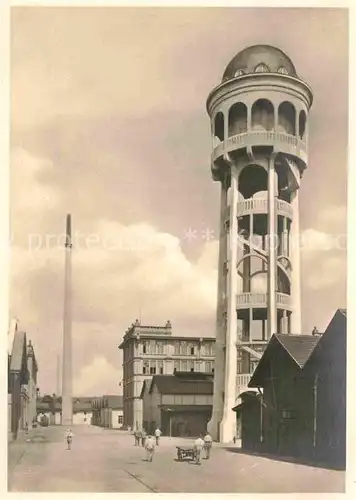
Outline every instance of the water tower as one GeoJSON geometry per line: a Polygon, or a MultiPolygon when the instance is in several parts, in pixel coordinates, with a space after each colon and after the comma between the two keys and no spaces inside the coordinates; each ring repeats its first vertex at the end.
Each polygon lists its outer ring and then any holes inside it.
{"type": "Polygon", "coordinates": [[[232,59],[225,70],[222,81],[208,96],[207,109],[210,117],[213,143],[211,167],[213,179],[221,184],[218,286],[213,414],[208,426],[213,438],[223,442],[231,441],[235,433],[236,416],[232,409],[236,404],[236,398],[246,387],[250,377],[270,337],[275,333],[301,334],[300,261],[299,226],[299,189],[302,176],[307,164],[308,113],[313,99],[311,88],[297,76],[295,67],[287,55],[277,48],[265,45],[256,45],[243,50],[232,59]]]}

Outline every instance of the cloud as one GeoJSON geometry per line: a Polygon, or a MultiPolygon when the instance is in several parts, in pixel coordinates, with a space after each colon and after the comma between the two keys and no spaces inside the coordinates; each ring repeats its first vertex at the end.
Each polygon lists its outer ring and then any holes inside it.
{"type": "Polygon", "coordinates": [[[119,384],[121,381],[121,371],[116,367],[109,363],[104,356],[96,356],[90,363],[86,365],[80,370],[80,374],[74,379],[73,388],[73,393],[77,396],[97,395],[98,396],[104,394],[115,394],[119,391],[120,393],[119,384]]]}

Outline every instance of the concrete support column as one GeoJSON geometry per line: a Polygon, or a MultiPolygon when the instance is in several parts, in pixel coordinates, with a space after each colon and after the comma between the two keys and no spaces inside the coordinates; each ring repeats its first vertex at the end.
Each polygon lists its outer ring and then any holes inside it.
{"type": "Polygon", "coordinates": [[[221,183],[220,214],[219,258],[218,263],[218,287],[217,302],[216,325],[216,335],[214,369],[213,409],[212,416],[208,424],[208,430],[214,440],[219,440],[219,424],[222,418],[223,412],[223,396],[224,378],[225,356],[224,348],[225,344],[225,324],[224,315],[226,304],[226,278],[225,269],[227,258],[227,234],[225,221],[228,202],[227,196],[228,188],[228,178],[226,174],[221,183]]]}
{"type": "MultiPolygon", "coordinates": [[[[220,442],[227,443],[232,441],[236,431],[236,416],[232,409],[235,405],[236,395],[237,349],[236,351],[237,335],[237,320],[236,303],[237,281],[237,232],[238,228],[237,217],[238,187],[238,170],[236,166],[231,164],[231,191],[229,241],[229,265],[227,283],[227,322],[225,348],[225,368],[223,417],[220,426],[220,442]]],[[[216,367],[215,373],[221,368],[216,367]]]]}
{"type": "Polygon", "coordinates": [[[287,256],[288,256],[288,235],[287,222],[287,218],[285,217],[283,217],[283,224],[282,243],[282,255],[287,256]]]}
{"type": "Polygon", "coordinates": [[[291,333],[296,334],[302,334],[301,313],[301,281],[300,258],[300,239],[299,216],[299,190],[296,190],[292,195],[292,199],[291,203],[293,210],[293,220],[291,226],[291,264],[292,262],[291,285],[292,305],[293,309],[291,319],[291,333]]]}
{"type": "Polygon", "coordinates": [[[252,127],[252,106],[249,104],[247,107],[247,132],[251,131],[252,127]]]}
{"type": "Polygon", "coordinates": [[[267,334],[269,339],[277,330],[276,290],[277,276],[277,269],[276,260],[277,254],[276,250],[277,236],[277,226],[276,203],[276,193],[278,185],[277,176],[275,169],[274,158],[273,156],[269,159],[268,172],[268,291],[267,289],[268,309],[267,313],[268,321],[267,334]]]}

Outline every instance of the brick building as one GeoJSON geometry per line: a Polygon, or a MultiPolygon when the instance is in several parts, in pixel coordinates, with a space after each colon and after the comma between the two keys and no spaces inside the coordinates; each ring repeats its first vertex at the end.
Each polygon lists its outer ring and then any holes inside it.
{"type": "Polygon", "coordinates": [[[143,326],[137,319],[126,332],[119,348],[123,350],[123,387],[124,409],[124,426],[129,426],[134,429],[141,427],[143,422],[141,393],[144,380],[152,380],[153,375],[173,375],[174,371],[212,373],[214,369],[214,357],[215,339],[211,337],[195,337],[173,336],[171,323],[168,321],[165,326],[143,326]]]}
{"type": "Polygon", "coordinates": [[[145,381],[142,388],[141,395],[143,410],[143,428],[148,432],[154,432],[155,428],[159,427],[165,436],[186,436],[197,437],[200,433],[205,431],[212,412],[213,384],[213,378],[212,374],[177,372],[173,375],[156,375],[150,380],[145,381]]]}

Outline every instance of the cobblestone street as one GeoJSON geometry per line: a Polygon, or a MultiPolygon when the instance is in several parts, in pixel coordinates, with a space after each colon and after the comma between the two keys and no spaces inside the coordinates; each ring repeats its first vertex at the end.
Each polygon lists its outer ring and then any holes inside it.
{"type": "Polygon", "coordinates": [[[133,446],[133,437],[127,433],[99,428],[78,426],[73,428],[74,436],[72,451],[67,451],[64,439],[64,429],[57,427],[41,428],[32,433],[31,442],[24,444],[21,452],[19,444],[10,444],[9,452],[8,489],[13,492],[44,492],[48,491],[71,492],[153,492],[229,493],[227,492],[254,493],[344,492],[344,473],[342,472],[278,461],[239,453],[238,448],[214,445],[211,460],[203,460],[200,467],[192,463],[176,461],[176,445],[184,445],[191,444],[189,440],[177,438],[163,438],[152,463],[146,462],[144,449],[133,446]]]}

